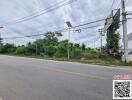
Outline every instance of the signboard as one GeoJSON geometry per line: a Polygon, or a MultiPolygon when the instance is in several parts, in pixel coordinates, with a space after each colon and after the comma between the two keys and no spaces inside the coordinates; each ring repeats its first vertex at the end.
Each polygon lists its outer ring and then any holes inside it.
{"type": "Polygon", "coordinates": [[[113,20],[113,24],[115,25],[115,29],[118,29],[119,28],[120,18],[120,10],[119,8],[115,14],[114,13],[113,20]]]}
{"type": "Polygon", "coordinates": [[[118,24],[120,21],[120,9],[119,9],[117,10],[115,11],[117,12],[112,11],[111,13],[107,18],[105,22],[104,29],[104,33],[106,33],[109,28],[112,24],[116,24],[117,27],[114,28],[117,29],[118,28],[118,24]]]}
{"type": "Polygon", "coordinates": [[[110,27],[113,22],[113,10],[110,15],[109,15],[105,21],[104,29],[104,33],[106,33],[108,28],[110,27]]]}

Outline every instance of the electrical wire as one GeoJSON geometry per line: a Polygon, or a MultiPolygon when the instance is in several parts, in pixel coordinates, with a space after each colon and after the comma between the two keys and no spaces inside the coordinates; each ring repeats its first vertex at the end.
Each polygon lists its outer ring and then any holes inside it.
{"type": "MultiPolygon", "coordinates": [[[[40,13],[53,7],[57,5],[57,3],[55,3],[55,4],[51,6],[40,11],[34,12],[31,14],[27,16],[21,18],[14,21],[12,21],[12,22],[16,22],[20,20],[22,20],[29,17],[34,16],[36,14],[40,13]]],[[[60,0],[59,4],[63,3],[64,1],[65,0],[61,1],[60,0]]],[[[11,23],[11,22],[7,22],[10,23],[11,23]]]]}
{"type": "Polygon", "coordinates": [[[4,26],[14,25],[13,24],[21,23],[21,22],[27,21],[37,17],[45,14],[70,4],[73,3],[75,0],[71,0],[67,2],[64,2],[65,0],[63,0],[64,3],[61,2],[61,3],[58,3],[57,5],[52,6],[45,9],[37,13],[34,13],[30,15],[17,20],[12,22],[9,22],[9,23],[5,23],[5,25],[4,26]],[[62,3],[62,4],[61,3],[62,3]]]}
{"type": "Polygon", "coordinates": [[[109,11],[111,12],[115,2],[115,0],[113,0],[112,3],[112,4],[109,11]]]}
{"type": "MultiPolygon", "coordinates": [[[[43,34],[36,34],[32,35],[28,35],[19,37],[13,37],[1,38],[5,40],[10,39],[15,39],[28,37],[35,37],[45,35],[43,34]]],[[[95,25],[97,26],[93,26],[80,28],[80,30],[85,30],[91,28],[99,27],[99,25],[95,25]]],[[[64,29],[66,30],[60,30],[62,31],[58,30],[54,32],[60,32],[68,30],[69,29],[64,29]]],[[[73,31],[78,31],[76,30],[70,30],[73,31]]]]}
{"type": "MultiPolygon", "coordinates": [[[[95,23],[100,22],[106,20],[106,19],[98,19],[100,20],[93,21],[86,23],[77,25],[72,27],[72,29],[79,27],[84,26],[95,23]]],[[[19,38],[32,37],[44,35],[45,34],[36,34],[34,35],[29,35],[21,37],[14,37],[2,38],[5,39],[14,39],[19,38]]],[[[79,28],[79,29],[84,30],[85,29],[98,27],[103,25],[96,25],[94,26],[87,27],[79,28]]],[[[68,30],[70,28],[64,28],[62,29],[54,31],[56,32],[63,32],[68,30]]],[[[73,31],[77,31],[78,29],[74,29],[76,30],[71,30],[73,31]]],[[[108,19],[110,18],[106,18],[108,19]]]]}

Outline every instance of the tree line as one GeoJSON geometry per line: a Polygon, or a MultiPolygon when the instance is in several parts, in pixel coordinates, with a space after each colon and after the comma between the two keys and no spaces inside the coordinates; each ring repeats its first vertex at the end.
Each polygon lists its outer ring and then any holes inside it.
{"type": "MultiPolygon", "coordinates": [[[[2,44],[1,42],[0,47],[0,53],[5,54],[10,54],[21,55],[25,55],[29,56],[32,55],[36,55],[48,57],[58,57],[56,58],[63,57],[67,57],[68,40],[65,40],[59,41],[59,38],[62,37],[62,33],[58,32],[48,32],[44,34],[44,38],[35,40],[35,41],[31,43],[32,42],[30,42],[25,45],[15,46],[17,45],[6,43],[7,44],[2,44]]],[[[81,57],[86,55],[88,54],[95,53],[95,50],[94,50],[90,48],[86,48],[85,44],[81,44],[75,43],[76,44],[71,43],[69,44],[70,52],[70,57],[73,58],[81,58],[81,57]]]]}

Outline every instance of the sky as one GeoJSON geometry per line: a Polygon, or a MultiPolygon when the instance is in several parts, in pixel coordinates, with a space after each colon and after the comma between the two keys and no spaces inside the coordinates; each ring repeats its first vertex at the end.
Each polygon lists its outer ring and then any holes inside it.
{"type": "MultiPolygon", "coordinates": [[[[70,21],[72,25],[73,26],[97,20],[104,18],[106,18],[110,13],[112,9],[116,9],[120,7],[121,6],[120,1],[122,0],[114,0],[114,4],[113,5],[113,0],[73,0],[73,2],[73,3],[66,5],[52,11],[48,12],[45,12],[45,8],[46,9],[51,6],[56,5],[65,1],[65,2],[72,1],[72,0],[0,0],[0,26],[5,27],[1,29],[0,30],[1,36],[4,38],[13,37],[17,37],[21,36],[38,34],[45,33],[48,31],[54,31],[62,29],[67,27],[65,23],[66,21],[70,21]],[[34,13],[38,13],[42,11],[44,11],[45,13],[37,17],[26,20],[22,22],[16,23],[14,23],[18,20],[30,15],[34,15],[34,13]]],[[[70,34],[70,41],[74,43],[83,43],[87,45],[87,47],[96,47],[100,46],[100,38],[98,30],[99,29],[104,27],[104,21],[96,23],[95,23],[84,26],[82,27],[89,27],[99,25],[98,27],[90,28],[86,30],[82,30],[81,33],[71,31],[70,34]]],[[[39,36],[37,37],[33,37],[14,39],[6,39],[5,38],[4,43],[13,43],[18,45],[22,45],[28,43],[28,42],[32,42],[36,39],[41,38],[43,38],[43,36],[39,36]]],[[[132,11],[132,0],[125,0],[126,2],[126,10],[128,11],[132,11]]],[[[132,32],[132,27],[131,29],[132,23],[132,19],[129,19],[127,23],[128,30],[128,34],[132,32]]],[[[63,34],[63,38],[62,36],[61,40],[69,38],[68,37],[68,31],[64,32],[62,32],[63,34]]],[[[106,42],[106,36],[104,36],[103,39],[103,44],[107,43],[106,42]]],[[[122,36],[122,27],[117,31],[119,31],[122,36]]],[[[130,16],[127,17],[132,17],[132,15],[130,16]]]]}

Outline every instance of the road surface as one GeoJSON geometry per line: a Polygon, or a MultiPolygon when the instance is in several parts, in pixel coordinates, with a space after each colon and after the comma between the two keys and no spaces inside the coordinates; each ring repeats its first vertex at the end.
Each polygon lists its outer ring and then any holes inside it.
{"type": "Polygon", "coordinates": [[[64,62],[35,59],[31,58],[15,57],[0,55],[0,100],[112,100],[112,85],[113,75],[118,74],[132,74],[132,70],[130,69],[111,68],[101,67],[103,66],[89,65],[76,63],[64,62]]]}

